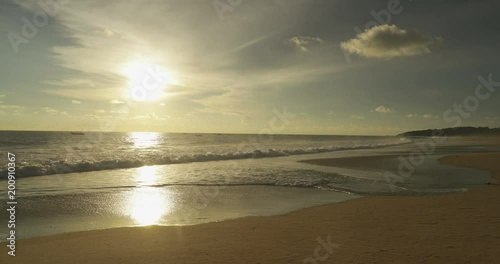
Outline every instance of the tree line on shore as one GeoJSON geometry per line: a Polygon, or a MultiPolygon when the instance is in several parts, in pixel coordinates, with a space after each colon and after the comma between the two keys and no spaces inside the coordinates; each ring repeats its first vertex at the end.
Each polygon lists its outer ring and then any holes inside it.
{"type": "Polygon", "coordinates": [[[439,129],[431,129],[411,131],[400,134],[397,136],[417,136],[424,137],[437,136],[435,135],[442,136],[482,136],[487,135],[496,136],[500,136],[500,128],[478,127],[472,127],[458,127],[439,129]]]}

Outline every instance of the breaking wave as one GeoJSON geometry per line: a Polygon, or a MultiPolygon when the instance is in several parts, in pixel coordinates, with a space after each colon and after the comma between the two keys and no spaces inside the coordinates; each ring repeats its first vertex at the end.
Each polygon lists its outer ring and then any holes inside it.
{"type": "MultiPolygon", "coordinates": [[[[89,160],[71,161],[65,160],[45,161],[37,164],[32,161],[30,163],[24,162],[20,162],[16,164],[16,176],[34,176],[60,174],[108,170],[132,168],[153,165],[158,165],[179,164],[197,162],[220,161],[229,160],[266,158],[329,152],[345,150],[362,149],[371,149],[406,144],[412,142],[408,139],[404,139],[397,143],[383,143],[360,145],[323,147],[315,148],[301,148],[280,150],[270,149],[266,151],[258,150],[243,152],[236,152],[220,154],[215,154],[210,152],[203,154],[182,155],[177,157],[170,154],[162,155],[157,153],[154,155],[140,155],[124,158],[103,158],[100,160],[89,160]]],[[[4,177],[8,174],[4,169],[1,173],[4,177]]]]}

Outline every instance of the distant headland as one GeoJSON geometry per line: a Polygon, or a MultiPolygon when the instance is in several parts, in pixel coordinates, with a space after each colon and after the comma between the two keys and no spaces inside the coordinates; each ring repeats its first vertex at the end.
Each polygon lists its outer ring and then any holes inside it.
{"type": "Polygon", "coordinates": [[[500,128],[478,127],[453,127],[455,128],[433,129],[411,131],[400,134],[397,136],[417,136],[421,137],[442,136],[482,136],[487,135],[496,136],[500,136],[500,128]]]}

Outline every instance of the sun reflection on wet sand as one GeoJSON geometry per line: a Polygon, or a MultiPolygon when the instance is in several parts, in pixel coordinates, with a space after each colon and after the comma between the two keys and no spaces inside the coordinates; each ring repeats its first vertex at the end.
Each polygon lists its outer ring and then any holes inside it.
{"type": "Polygon", "coordinates": [[[160,224],[162,217],[170,212],[172,207],[172,195],[169,190],[156,187],[147,187],[155,184],[157,179],[157,167],[151,166],[146,166],[138,169],[137,179],[140,186],[144,186],[134,190],[129,199],[127,209],[127,213],[138,225],[143,226],[158,224],[160,224]]]}
{"type": "Polygon", "coordinates": [[[129,215],[138,225],[143,226],[158,224],[160,224],[160,221],[164,215],[170,212],[171,208],[171,198],[168,191],[152,187],[143,187],[134,191],[134,192],[130,198],[129,205],[129,215]]]}

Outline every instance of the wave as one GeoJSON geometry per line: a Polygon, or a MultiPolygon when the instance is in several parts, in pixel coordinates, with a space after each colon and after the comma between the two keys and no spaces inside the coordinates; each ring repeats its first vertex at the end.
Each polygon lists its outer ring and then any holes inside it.
{"type": "MultiPolygon", "coordinates": [[[[42,164],[30,164],[20,163],[16,164],[16,171],[14,175],[24,177],[62,174],[108,170],[134,168],[145,166],[158,165],[181,164],[185,163],[232,160],[247,159],[253,159],[279,157],[330,152],[346,150],[363,149],[372,149],[407,144],[412,142],[408,139],[405,139],[397,143],[384,143],[361,145],[341,146],[337,146],[313,148],[305,148],[281,150],[269,149],[267,151],[257,150],[246,152],[239,152],[220,154],[214,154],[209,152],[204,154],[185,155],[177,157],[162,156],[158,157],[136,157],[129,159],[114,159],[71,162],[64,160],[45,162],[42,164]]],[[[0,170],[2,177],[6,177],[8,171],[0,170]]]]}

